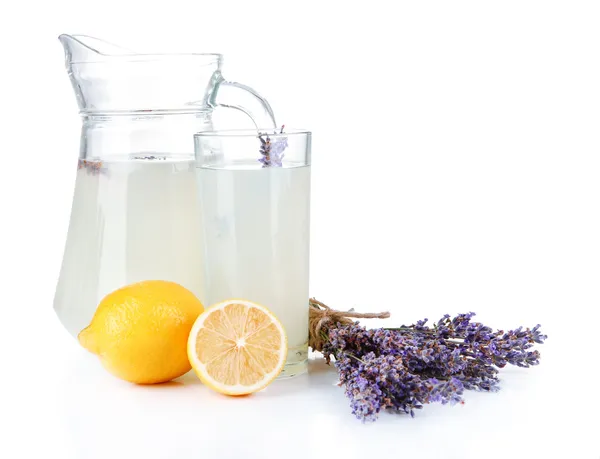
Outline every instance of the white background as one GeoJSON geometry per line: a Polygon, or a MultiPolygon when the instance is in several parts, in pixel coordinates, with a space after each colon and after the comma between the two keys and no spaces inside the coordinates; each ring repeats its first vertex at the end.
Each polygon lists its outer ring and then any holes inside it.
{"type": "Polygon", "coordinates": [[[4,2],[0,8],[0,249],[0,418],[0,457],[127,458],[250,458],[391,457],[446,458],[505,457],[600,458],[598,407],[598,344],[600,253],[600,26],[599,3],[578,1],[303,1],[108,1],[4,2]],[[277,383],[250,399],[228,399],[212,393],[192,379],[157,387],[134,387],[113,378],[63,330],[51,307],[68,225],[79,138],[79,121],[57,34],[85,33],[143,50],[219,52],[226,54],[225,77],[254,86],[270,100],[281,122],[314,131],[311,294],[335,307],[368,311],[391,310],[394,324],[473,310],[483,322],[499,328],[542,324],[550,339],[542,348],[542,365],[530,370],[506,369],[499,394],[467,393],[464,407],[428,406],[414,418],[384,414],[376,424],[363,425],[352,417],[341,389],[334,386],[336,373],[318,361],[311,363],[311,376],[277,383]]]}

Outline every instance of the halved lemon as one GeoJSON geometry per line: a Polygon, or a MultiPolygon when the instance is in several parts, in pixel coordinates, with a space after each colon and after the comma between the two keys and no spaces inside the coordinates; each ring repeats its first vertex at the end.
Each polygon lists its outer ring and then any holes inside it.
{"type": "Polygon", "coordinates": [[[234,299],[225,301],[212,306],[201,314],[194,323],[188,339],[188,358],[195,372],[204,384],[221,393],[229,395],[245,395],[261,390],[274,380],[282,370],[287,356],[287,340],[284,328],[276,317],[265,307],[250,301],[234,299]]]}

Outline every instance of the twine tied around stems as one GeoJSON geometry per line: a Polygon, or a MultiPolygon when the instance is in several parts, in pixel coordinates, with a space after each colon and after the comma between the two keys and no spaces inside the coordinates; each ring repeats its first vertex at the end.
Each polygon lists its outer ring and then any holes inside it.
{"type": "Polygon", "coordinates": [[[354,323],[353,319],[372,318],[384,319],[390,317],[390,312],[372,313],[359,313],[352,310],[348,311],[340,311],[332,309],[323,303],[312,297],[309,301],[309,346],[316,351],[322,351],[326,336],[326,329],[329,324],[334,324],[348,325],[354,323]]]}

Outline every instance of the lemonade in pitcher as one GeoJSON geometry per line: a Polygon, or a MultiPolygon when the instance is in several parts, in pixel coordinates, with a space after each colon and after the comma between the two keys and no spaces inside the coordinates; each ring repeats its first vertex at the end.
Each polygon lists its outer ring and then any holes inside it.
{"type": "Polygon", "coordinates": [[[75,335],[88,324],[98,304],[104,296],[125,285],[144,280],[168,280],[181,284],[202,300],[204,296],[204,257],[201,240],[198,235],[201,230],[201,215],[198,209],[198,196],[194,161],[149,154],[121,160],[99,161],[79,160],[72,213],[62,267],[55,298],[55,306],[67,329],[75,335]]]}

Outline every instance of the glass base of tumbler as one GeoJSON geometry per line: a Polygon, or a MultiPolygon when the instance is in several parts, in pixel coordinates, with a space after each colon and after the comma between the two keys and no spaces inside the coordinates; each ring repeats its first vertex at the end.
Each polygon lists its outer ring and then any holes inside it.
{"type": "Polygon", "coordinates": [[[288,349],[288,356],[284,368],[277,379],[283,379],[293,377],[307,372],[308,368],[308,343],[304,343],[303,345],[291,348],[288,349]]]}

